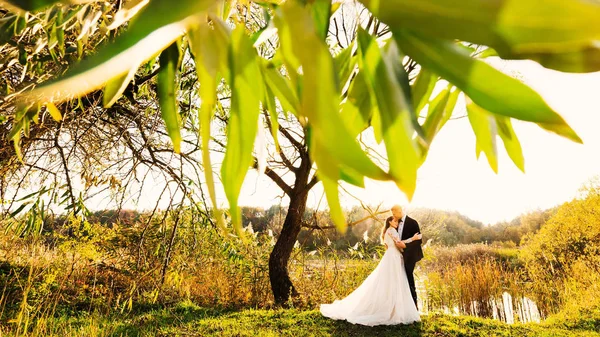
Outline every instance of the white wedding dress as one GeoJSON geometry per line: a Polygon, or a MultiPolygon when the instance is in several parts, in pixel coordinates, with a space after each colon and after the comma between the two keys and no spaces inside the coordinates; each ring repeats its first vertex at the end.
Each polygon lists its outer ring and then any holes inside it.
{"type": "Polygon", "coordinates": [[[342,300],[337,300],[330,304],[322,304],[319,309],[324,316],[338,320],[346,320],[351,323],[370,326],[381,325],[409,324],[420,320],[420,316],[412,299],[401,252],[395,247],[393,237],[399,240],[397,231],[391,227],[385,232],[384,241],[388,247],[381,260],[375,269],[356,290],[342,300]]]}

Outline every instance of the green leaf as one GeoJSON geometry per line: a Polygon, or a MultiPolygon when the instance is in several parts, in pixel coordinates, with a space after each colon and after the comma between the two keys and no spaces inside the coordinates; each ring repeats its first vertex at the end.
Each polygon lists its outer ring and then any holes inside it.
{"type": "Polygon", "coordinates": [[[582,0],[567,1],[555,0],[544,0],[543,4],[533,0],[511,0],[504,3],[499,14],[496,28],[499,35],[506,40],[514,53],[546,51],[551,52],[562,52],[580,48],[580,47],[593,45],[600,33],[600,6],[597,2],[582,0]],[[523,13],[531,13],[525,17],[523,13]]]}
{"type": "Polygon", "coordinates": [[[270,20],[267,25],[266,25],[258,31],[253,34],[252,34],[251,38],[253,42],[253,47],[257,47],[259,46],[273,37],[277,35],[277,30],[274,25],[272,20],[270,20]]]}
{"type": "Polygon", "coordinates": [[[351,101],[346,101],[342,106],[341,114],[342,116],[342,120],[345,126],[349,131],[351,135],[355,137],[365,130],[369,125],[369,120],[364,118],[363,117],[359,108],[354,105],[351,101]]]}
{"type": "MultiPolygon", "coordinates": [[[[534,0],[500,0],[496,1],[478,0],[453,1],[449,0],[363,0],[362,3],[382,21],[391,27],[392,31],[407,29],[431,36],[452,40],[456,39],[492,47],[504,58],[522,58],[532,55],[548,55],[570,53],[581,53],[584,49],[593,47],[600,34],[600,4],[594,1],[578,0],[569,1],[559,0],[549,0],[542,2],[534,0]]],[[[543,65],[558,69],[563,68],[563,62],[549,62],[543,65]]]]}
{"type": "Polygon", "coordinates": [[[106,82],[127,72],[153,57],[175,41],[191,26],[196,24],[199,20],[197,14],[210,7],[216,1],[212,0],[185,0],[174,2],[167,0],[154,0],[141,10],[129,27],[113,41],[103,47],[94,55],[70,68],[64,76],[54,81],[50,81],[34,90],[24,96],[24,100],[43,102],[58,102],[81,96],[104,86],[106,82]]]}
{"type": "Polygon", "coordinates": [[[318,169],[317,172],[319,178],[323,184],[325,194],[330,210],[330,215],[338,231],[344,233],[347,227],[347,223],[340,204],[338,186],[338,180],[341,178],[340,173],[344,176],[344,180],[349,181],[357,181],[361,179],[361,175],[351,171],[342,172],[339,163],[326,146],[324,141],[318,140],[312,140],[312,131],[311,134],[310,155],[317,164],[318,169]]]}
{"type": "Polygon", "coordinates": [[[28,199],[36,195],[40,195],[40,196],[44,193],[48,191],[49,189],[42,187],[41,189],[37,191],[24,196],[14,201],[19,202],[28,199]]]}
{"type": "Polygon", "coordinates": [[[338,185],[337,181],[330,179],[326,176],[320,176],[321,181],[322,181],[328,204],[330,211],[330,215],[335,225],[337,230],[342,234],[346,232],[347,226],[346,221],[340,202],[339,198],[338,185]]]}
{"type": "Polygon", "coordinates": [[[249,37],[245,35],[244,26],[239,26],[232,35],[229,57],[231,76],[230,83],[232,94],[230,114],[227,131],[227,146],[221,171],[224,188],[231,210],[232,222],[238,234],[242,236],[241,225],[241,216],[238,206],[238,197],[246,174],[253,161],[252,151],[257,132],[260,102],[264,97],[264,89],[256,52],[249,37]]]}
{"type": "Polygon", "coordinates": [[[582,142],[577,135],[566,123],[563,118],[550,108],[540,95],[532,89],[518,80],[500,72],[484,62],[470,57],[468,53],[453,42],[421,36],[405,31],[395,31],[393,35],[403,51],[417,62],[432,70],[459,88],[479,106],[493,113],[522,120],[534,122],[544,128],[577,142],[582,142]]]}
{"type": "Polygon", "coordinates": [[[332,4],[331,0],[315,0],[312,4],[312,14],[315,25],[315,27],[318,37],[325,41],[328,34],[330,19],[331,8],[332,4]]]}
{"type": "Polygon", "coordinates": [[[221,20],[226,21],[230,17],[232,10],[235,6],[237,2],[237,0],[223,0],[218,4],[217,11],[217,15],[221,20]]]}
{"type": "Polygon", "coordinates": [[[432,73],[426,69],[422,68],[421,69],[413,85],[411,90],[412,94],[412,101],[415,108],[416,113],[420,113],[423,108],[428,102],[430,96],[437,82],[437,77],[432,73]]]}
{"type": "Polygon", "coordinates": [[[428,114],[426,119],[423,125],[423,129],[425,133],[425,138],[427,143],[431,143],[435,135],[441,127],[440,124],[442,123],[446,106],[450,95],[450,86],[439,93],[433,100],[430,104],[428,114]]]}
{"type": "Polygon", "coordinates": [[[216,213],[217,223],[224,231],[225,227],[217,204],[213,173],[209,148],[210,134],[210,126],[217,103],[217,84],[219,80],[223,75],[228,76],[227,63],[230,39],[230,33],[226,26],[223,25],[220,20],[214,19],[212,27],[207,24],[202,24],[195,30],[190,31],[189,35],[191,51],[195,58],[196,68],[200,85],[200,92],[201,105],[198,112],[199,116],[199,131],[202,142],[202,161],[210,198],[216,213]]]}
{"type": "Polygon", "coordinates": [[[425,139],[428,144],[430,144],[435,136],[451,117],[459,95],[461,91],[456,89],[453,85],[448,85],[446,89],[439,93],[430,103],[427,117],[423,125],[423,129],[425,134],[425,139]]]}
{"type": "Polygon", "coordinates": [[[290,34],[281,36],[281,49],[286,48],[295,55],[303,67],[303,83],[300,115],[307,118],[312,127],[312,142],[321,144],[340,164],[351,168],[363,175],[376,179],[386,180],[389,176],[369,159],[362,149],[341,120],[339,109],[340,88],[336,85],[337,81],[334,75],[333,60],[326,44],[319,38],[306,9],[299,6],[294,2],[287,2],[279,8],[282,9],[274,19],[280,32],[285,31],[291,32],[290,34]]]}
{"type": "Polygon", "coordinates": [[[107,108],[113,105],[123,93],[131,81],[134,77],[137,69],[139,65],[134,67],[128,72],[123,74],[108,81],[104,89],[103,94],[103,107],[107,108]]]}
{"type": "Polygon", "coordinates": [[[290,77],[301,76],[302,82],[299,115],[308,121],[309,134],[307,138],[310,154],[317,166],[320,178],[324,183],[327,198],[336,227],[342,232],[346,225],[339,201],[337,186],[341,170],[352,169],[355,173],[350,180],[354,180],[360,176],[366,176],[376,179],[388,180],[389,176],[368,158],[354,137],[345,126],[341,118],[339,104],[341,89],[338,84],[339,80],[335,75],[333,59],[326,44],[319,36],[313,22],[311,14],[307,9],[292,0],[279,7],[274,19],[280,35],[281,50],[285,51],[282,56],[287,65],[297,63],[298,67],[285,67],[290,73],[290,77]],[[293,73],[302,66],[302,74],[293,73]]]}
{"type": "Polygon", "coordinates": [[[365,188],[365,184],[364,177],[353,170],[350,168],[344,167],[340,169],[340,179],[355,186],[362,188],[365,188]]]}
{"type": "Polygon", "coordinates": [[[7,139],[15,139],[15,137],[20,136],[20,134],[24,126],[25,120],[24,118],[20,118],[19,121],[14,124],[10,132],[7,137],[7,139]]]}
{"type": "Polygon", "coordinates": [[[587,73],[600,71],[600,48],[596,46],[588,46],[579,50],[568,52],[547,54],[541,53],[537,53],[514,55],[508,54],[501,57],[517,59],[530,59],[537,62],[547,68],[553,69],[565,72],[580,73],[587,73]]]}
{"type": "Polygon", "coordinates": [[[9,4],[18,8],[22,10],[31,12],[39,10],[57,3],[72,4],[80,4],[88,2],[93,2],[98,0],[70,0],[72,1],[66,0],[4,0],[9,4]]]}
{"type": "Polygon", "coordinates": [[[354,42],[351,45],[344,49],[340,52],[334,57],[334,65],[335,71],[338,76],[340,80],[339,87],[344,88],[347,83],[350,79],[351,74],[354,72],[357,62],[357,58],[352,56],[352,51],[354,46],[354,42]]]}
{"type": "Polygon", "coordinates": [[[20,145],[20,132],[18,132],[10,139],[12,139],[15,152],[19,161],[23,164],[24,164],[21,150],[20,145]]]}
{"type": "Polygon", "coordinates": [[[401,57],[394,41],[390,41],[386,49],[381,49],[376,40],[363,29],[359,29],[358,34],[359,53],[360,57],[359,68],[364,74],[371,92],[372,100],[376,103],[378,108],[374,114],[372,124],[375,129],[379,128],[386,145],[387,154],[390,165],[390,174],[398,186],[410,199],[416,187],[417,170],[420,164],[420,156],[412,138],[414,130],[412,122],[410,100],[402,86],[401,77],[408,77],[400,63],[401,57]],[[374,118],[378,115],[379,119],[374,118]]]}
{"type": "Polygon", "coordinates": [[[333,3],[332,6],[331,11],[331,15],[332,15],[341,7],[342,3],[340,2],[335,2],[337,3],[333,3]]]}
{"type": "Polygon", "coordinates": [[[57,45],[61,55],[65,54],[64,30],[63,21],[63,14],[62,10],[58,10],[57,14],[56,15],[55,25],[57,26],[56,31],[56,33],[57,45]]]}
{"type": "Polygon", "coordinates": [[[461,93],[461,91],[455,88],[451,92],[445,107],[442,119],[437,129],[436,133],[442,128],[451,117],[457,102],[459,94],[461,93]]]}
{"type": "Polygon", "coordinates": [[[270,64],[265,64],[262,71],[265,78],[265,82],[269,88],[279,100],[284,111],[292,112],[294,115],[298,115],[300,103],[295,91],[292,87],[290,81],[286,78],[275,68],[270,64]]]}
{"type": "Polygon", "coordinates": [[[514,131],[510,118],[502,116],[496,115],[494,117],[496,122],[498,134],[499,134],[504,144],[504,146],[509,156],[515,165],[523,172],[525,171],[524,164],[524,158],[521,146],[516,134],[514,131]]]}
{"type": "Polygon", "coordinates": [[[24,121],[23,128],[23,133],[26,138],[29,138],[30,132],[30,120],[28,117],[24,117],[26,118],[23,118],[23,123],[24,121]]]}
{"type": "Polygon", "coordinates": [[[30,202],[26,202],[22,204],[21,204],[16,210],[11,213],[10,212],[10,217],[14,217],[20,213],[30,202]]]}
{"type": "MultiPolygon", "coordinates": [[[[353,137],[357,136],[363,131],[370,126],[369,124],[373,116],[379,116],[373,113],[374,108],[371,99],[371,95],[366,83],[364,72],[358,72],[350,83],[350,85],[346,101],[342,105],[341,114],[343,118],[342,119],[353,137]]],[[[382,138],[381,133],[376,133],[377,142],[380,143],[382,138]]],[[[376,130],[379,132],[380,128],[376,130]]]]}
{"type": "Polygon", "coordinates": [[[270,127],[272,136],[274,140],[275,146],[277,151],[280,151],[280,147],[278,139],[278,133],[279,127],[278,114],[276,105],[275,101],[275,97],[269,87],[265,87],[265,104],[269,113],[271,126],[270,127]]]}
{"type": "Polygon", "coordinates": [[[160,67],[158,75],[158,93],[161,112],[161,116],[165,123],[167,132],[173,143],[174,151],[180,154],[181,146],[181,140],[179,116],[176,99],[177,73],[177,68],[180,52],[178,43],[174,43],[162,52],[159,59],[160,67]]]}
{"type": "Polygon", "coordinates": [[[231,39],[231,31],[227,24],[215,16],[210,14],[209,18],[212,24],[204,23],[200,25],[190,32],[192,52],[195,54],[196,59],[200,60],[202,68],[211,76],[215,77],[218,75],[223,78],[230,78],[228,60],[229,46],[231,39]]]}
{"type": "Polygon", "coordinates": [[[498,55],[497,51],[492,48],[487,47],[482,51],[478,53],[475,54],[476,57],[481,59],[491,57],[498,56],[498,55]]]}
{"type": "Polygon", "coordinates": [[[149,3],[149,0],[130,0],[125,3],[118,11],[114,16],[112,23],[105,29],[112,30],[117,28],[125,23],[135,16],[139,11],[149,3]]]}
{"type": "Polygon", "coordinates": [[[496,126],[494,116],[467,98],[467,104],[468,118],[476,137],[476,153],[478,158],[481,151],[485,153],[488,163],[495,173],[498,173],[498,167],[496,141],[496,126]]]}

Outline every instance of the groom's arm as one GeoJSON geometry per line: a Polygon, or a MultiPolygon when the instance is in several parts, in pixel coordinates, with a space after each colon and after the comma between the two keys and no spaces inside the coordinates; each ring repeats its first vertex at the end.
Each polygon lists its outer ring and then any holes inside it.
{"type": "Polygon", "coordinates": [[[400,251],[404,250],[407,246],[408,245],[404,242],[400,240],[394,240],[395,244],[395,245],[400,251]]]}

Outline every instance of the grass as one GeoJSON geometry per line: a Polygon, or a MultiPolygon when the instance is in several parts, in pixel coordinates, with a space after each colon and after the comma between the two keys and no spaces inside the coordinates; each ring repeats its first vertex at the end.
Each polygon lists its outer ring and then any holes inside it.
{"type": "MultiPolygon", "coordinates": [[[[437,337],[454,336],[594,336],[600,337],[600,312],[591,312],[585,317],[570,320],[564,317],[541,324],[528,323],[511,325],[488,319],[482,319],[465,316],[451,316],[439,314],[424,316],[422,322],[406,326],[390,326],[368,327],[350,324],[344,321],[335,321],[322,317],[317,310],[299,310],[295,309],[227,311],[198,307],[190,303],[183,303],[170,308],[157,308],[135,313],[104,316],[97,314],[81,314],[77,316],[63,316],[35,322],[30,331],[30,336],[267,336],[401,336],[433,336],[437,337]]],[[[0,336],[12,336],[6,327],[0,327],[0,336]]]]}

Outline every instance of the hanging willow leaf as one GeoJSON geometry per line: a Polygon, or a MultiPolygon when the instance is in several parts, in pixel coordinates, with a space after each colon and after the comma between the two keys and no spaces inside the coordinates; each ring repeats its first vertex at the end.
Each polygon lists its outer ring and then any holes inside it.
{"type": "Polygon", "coordinates": [[[300,105],[298,97],[289,80],[282,75],[272,64],[264,64],[262,72],[265,78],[265,81],[269,88],[279,100],[284,110],[291,112],[295,115],[298,116],[300,105]]]}
{"type": "Polygon", "coordinates": [[[470,57],[469,53],[452,42],[418,35],[405,31],[395,31],[394,36],[402,51],[419,63],[435,72],[459,88],[479,106],[493,113],[526,121],[534,122],[543,128],[580,143],[581,139],[577,135],[568,125],[560,115],[550,108],[540,95],[522,82],[499,71],[482,61],[470,57]]]}
{"type": "Polygon", "coordinates": [[[587,46],[575,51],[569,51],[561,53],[543,54],[545,53],[526,53],[515,55],[510,53],[501,55],[503,58],[522,59],[529,59],[539,63],[544,67],[565,72],[582,73],[596,72],[600,70],[600,48],[595,45],[587,46]]]}
{"type": "Polygon", "coordinates": [[[179,116],[176,99],[176,91],[177,71],[180,55],[179,45],[174,43],[163,51],[159,57],[160,67],[158,75],[158,92],[161,114],[166,126],[167,132],[173,143],[174,151],[180,154],[181,146],[181,138],[179,116]]]}
{"type": "Polygon", "coordinates": [[[239,26],[232,34],[230,54],[238,56],[230,59],[231,78],[229,80],[231,86],[232,96],[230,114],[227,131],[227,147],[221,171],[224,188],[231,210],[232,222],[238,234],[242,235],[241,213],[238,207],[238,198],[246,173],[253,162],[252,151],[257,132],[260,102],[264,97],[264,89],[261,84],[262,80],[256,52],[249,37],[245,33],[244,26],[239,26]]]}
{"type": "Polygon", "coordinates": [[[596,42],[600,33],[600,3],[586,0],[547,0],[542,2],[538,0],[500,0],[496,1],[478,0],[463,0],[459,1],[447,0],[362,0],[361,2],[383,22],[390,26],[393,31],[407,29],[434,37],[452,40],[457,39],[491,47],[498,51],[501,57],[514,59],[531,58],[535,60],[547,60],[542,65],[555,69],[567,71],[598,68],[597,62],[584,61],[590,56],[597,54],[596,42]]]}
{"type": "Polygon", "coordinates": [[[355,70],[357,62],[357,58],[353,56],[353,50],[355,45],[354,42],[340,52],[334,57],[334,64],[336,75],[337,73],[340,80],[339,85],[343,90],[350,79],[355,70]]]}
{"type": "Polygon", "coordinates": [[[46,108],[51,116],[55,121],[60,122],[62,119],[62,115],[58,108],[52,103],[47,103],[46,106],[46,108]]]}
{"type": "MultiPolygon", "coordinates": [[[[363,131],[370,126],[369,123],[373,123],[372,120],[373,116],[378,116],[378,113],[374,113],[374,110],[378,108],[372,102],[371,93],[368,88],[367,85],[364,72],[358,72],[357,74],[351,82],[346,101],[342,105],[341,114],[345,124],[353,137],[357,136],[363,131]]],[[[376,131],[375,129],[377,141],[379,144],[382,138],[379,127],[376,131]]]]}
{"type": "Polygon", "coordinates": [[[496,140],[496,136],[497,134],[495,121],[493,115],[487,112],[472,101],[467,98],[467,104],[468,118],[476,137],[476,153],[478,158],[482,150],[485,154],[489,164],[495,173],[498,173],[498,166],[496,140]]]}
{"type": "Polygon", "coordinates": [[[278,118],[277,107],[275,101],[275,97],[269,87],[265,87],[265,105],[267,109],[270,116],[270,121],[271,125],[270,126],[271,134],[274,140],[275,146],[277,151],[280,151],[280,147],[278,137],[279,123],[278,118]]]}
{"type": "MultiPolygon", "coordinates": [[[[226,61],[228,58],[230,39],[230,31],[220,20],[213,18],[214,25],[202,24],[188,34],[190,41],[190,47],[195,59],[197,73],[200,84],[199,90],[201,102],[200,108],[198,112],[199,118],[199,131],[202,142],[202,161],[206,182],[213,207],[218,212],[215,187],[209,147],[211,124],[214,111],[217,105],[217,83],[223,77],[229,77],[228,65],[226,61]]],[[[221,214],[216,214],[217,222],[224,230],[221,214]]]]}
{"type": "Polygon", "coordinates": [[[323,184],[329,209],[331,219],[332,219],[335,225],[337,230],[341,233],[345,233],[347,228],[346,219],[340,204],[338,188],[338,182],[329,178],[325,176],[321,176],[320,178],[323,184]]]}
{"type": "Polygon", "coordinates": [[[130,71],[151,58],[174,42],[191,26],[198,22],[198,14],[210,6],[215,0],[185,0],[174,2],[167,0],[154,0],[141,10],[129,27],[111,43],[107,44],[92,56],[70,68],[64,76],[56,80],[48,82],[27,94],[22,98],[27,101],[48,102],[55,103],[69,99],[79,97],[102,87],[110,80],[130,71]]]}
{"type": "Polygon", "coordinates": [[[432,101],[429,106],[428,114],[423,125],[423,128],[427,142],[430,144],[438,130],[439,130],[440,126],[444,119],[444,114],[450,95],[451,86],[450,86],[440,92],[432,101]]]}
{"type": "Polygon", "coordinates": [[[358,143],[344,126],[339,113],[339,103],[340,89],[334,76],[333,60],[325,43],[317,35],[310,19],[310,15],[305,8],[299,7],[295,2],[287,2],[281,7],[282,11],[275,19],[279,30],[293,32],[294,40],[286,39],[286,35],[280,37],[282,46],[292,50],[303,66],[303,84],[300,115],[307,117],[317,138],[327,142],[324,145],[329,151],[342,164],[352,168],[359,173],[374,179],[387,179],[389,176],[368,158],[358,143]]]}
{"type": "Polygon", "coordinates": [[[328,34],[329,29],[330,17],[331,13],[332,1],[328,0],[314,0],[311,5],[312,14],[316,32],[318,37],[324,41],[328,34]]]}
{"type": "Polygon", "coordinates": [[[111,79],[106,85],[103,92],[103,107],[107,108],[113,105],[123,93],[131,81],[134,77],[136,72],[139,65],[134,67],[128,72],[117,77],[111,79]]]}
{"type": "Polygon", "coordinates": [[[67,4],[82,4],[97,1],[99,0],[3,0],[8,4],[22,10],[31,12],[40,10],[47,7],[58,3],[67,4]]]}
{"type": "Polygon", "coordinates": [[[412,94],[412,101],[415,108],[416,113],[419,113],[428,102],[430,96],[437,82],[437,77],[432,73],[426,69],[421,68],[413,85],[411,90],[412,94]]]}
{"type": "MultiPolygon", "coordinates": [[[[338,85],[339,81],[334,74],[334,62],[326,44],[319,36],[313,22],[311,13],[305,8],[300,6],[295,2],[289,1],[280,7],[274,19],[280,33],[281,50],[285,51],[283,56],[288,64],[293,64],[297,61],[298,67],[291,68],[295,71],[301,64],[302,68],[302,93],[299,114],[309,121],[311,129],[309,147],[310,153],[318,168],[319,175],[336,183],[340,178],[340,170],[345,167],[352,169],[360,176],[366,176],[376,179],[387,179],[388,175],[370,160],[365,154],[356,140],[342,122],[339,111],[339,100],[341,89],[338,85]]],[[[325,189],[330,209],[338,214],[333,218],[338,229],[345,228],[346,223],[342,213],[336,186],[335,191],[332,187],[325,189]]]]}
{"type": "Polygon", "coordinates": [[[510,118],[502,116],[495,115],[494,117],[496,122],[498,135],[500,136],[504,144],[504,146],[509,156],[515,165],[523,172],[525,171],[524,164],[524,158],[521,146],[516,134],[514,131],[510,118]]]}
{"type": "Polygon", "coordinates": [[[24,165],[23,158],[20,146],[20,131],[19,131],[10,139],[12,139],[15,151],[16,154],[19,161],[24,165]]]}
{"type": "Polygon", "coordinates": [[[358,37],[360,60],[360,72],[364,72],[366,80],[370,89],[372,100],[379,107],[375,111],[374,116],[378,115],[377,123],[372,122],[373,127],[380,130],[386,145],[387,154],[390,165],[390,172],[399,188],[411,199],[416,187],[417,170],[420,164],[420,156],[412,139],[414,131],[411,116],[410,98],[406,94],[398,77],[407,76],[403,67],[397,65],[401,59],[398,49],[393,41],[389,42],[386,50],[382,50],[375,39],[364,30],[359,28],[358,37]]]}

